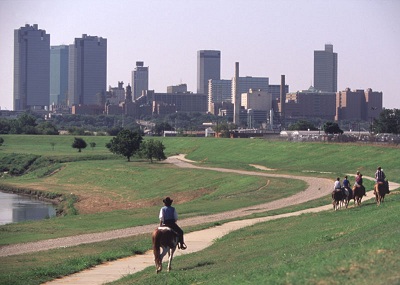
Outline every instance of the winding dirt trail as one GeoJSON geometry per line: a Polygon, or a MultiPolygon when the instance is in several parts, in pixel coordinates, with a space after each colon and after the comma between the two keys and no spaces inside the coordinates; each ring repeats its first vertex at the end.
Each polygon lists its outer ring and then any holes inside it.
{"type": "MultiPolygon", "coordinates": [[[[325,196],[330,193],[333,182],[329,179],[284,175],[261,172],[244,171],[231,169],[206,167],[194,165],[195,162],[185,159],[184,155],[178,155],[167,158],[166,162],[184,168],[193,168],[232,173],[236,173],[242,175],[249,175],[271,177],[279,177],[304,180],[308,183],[307,189],[292,196],[271,202],[211,215],[183,219],[179,221],[179,225],[183,227],[191,225],[203,224],[204,221],[211,222],[246,216],[254,213],[258,213],[278,209],[287,206],[298,204],[325,196]]],[[[7,256],[47,250],[57,248],[67,247],[103,241],[149,233],[153,231],[156,225],[146,225],[116,230],[65,237],[12,245],[0,247],[0,256],[7,256]]],[[[262,166],[254,166],[262,169],[262,166]]]]}
{"type": "MultiPolygon", "coordinates": [[[[183,168],[191,168],[258,176],[287,178],[303,180],[309,185],[306,189],[292,196],[267,203],[212,215],[184,219],[179,221],[181,227],[201,224],[205,221],[212,222],[246,216],[251,214],[269,211],[319,198],[328,195],[331,191],[333,181],[329,179],[300,176],[294,176],[252,171],[245,171],[221,168],[204,167],[196,165],[191,161],[186,160],[183,155],[168,157],[167,162],[183,168]]],[[[44,284],[71,284],[75,285],[84,284],[102,284],[119,279],[128,274],[136,273],[150,266],[154,266],[152,252],[148,251],[144,254],[121,259],[103,264],[63,278],[54,280],[44,284]]],[[[7,256],[40,251],[108,240],[142,234],[150,234],[157,225],[142,226],[110,231],[41,241],[0,247],[0,256],[7,256]]],[[[203,249],[211,245],[215,239],[219,238],[232,231],[261,222],[287,217],[333,209],[331,204],[324,206],[280,215],[229,222],[222,225],[200,231],[185,234],[185,238],[188,249],[184,251],[177,250],[176,255],[189,254],[203,249]]],[[[391,189],[397,189],[400,185],[391,182],[391,189]]],[[[373,195],[371,190],[364,199],[371,199],[373,195]]],[[[262,166],[253,165],[253,167],[270,171],[262,166]]]]}

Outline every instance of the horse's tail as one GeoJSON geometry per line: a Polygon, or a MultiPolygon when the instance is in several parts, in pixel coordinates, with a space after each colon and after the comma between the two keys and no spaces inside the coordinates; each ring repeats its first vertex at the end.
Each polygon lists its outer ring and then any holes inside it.
{"type": "Polygon", "coordinates": [[[160,262],[160,245],[161,247],[160,241],[161,233],[157,228],[153,233],[152,235],[153,251],[155,259],[156,264],[158,265],[160,262]]]}

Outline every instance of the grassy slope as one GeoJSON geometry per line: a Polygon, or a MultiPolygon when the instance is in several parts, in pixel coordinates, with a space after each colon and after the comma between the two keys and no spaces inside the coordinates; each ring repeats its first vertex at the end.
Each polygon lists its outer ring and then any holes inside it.
{"type": "Polygon", "coordinates": [[[400,234],[397,217],[400,209],[400,193],[396,190],[379,208],[371,201],[358,208],[352,208],[335,212],[331,211],[272,221],[236,231],[222,238],[210,247],[198,253],[175,258],[172,272],[166,272],[156,275],[153,267],[111,283],[115,285],[142,284],[296,284],[400,284],[399,268],[400,252],[397,241],[400,234]]]}
{"type": "MultiPolygon", "coordinates": [[[[226,167],[247,169],[249,163],[265,165],[283,172],[301,174],[299,170],[331,171],[335,174],[317,174],[329,177],[361,169],[366,175],[372,175],[378,162],[385,168],[390,179],[399,182],[399,148],[383,148],[372,146],[322,144],[306,144],[243,139],[233,140],[182,138],[161,138],[167,148],[167,154],[188,153],[188,159],[201,160],[204,165],[216,165],[226,167]],[[376,160],[376,153],[380,153],[379,161],[376,160]]],[[[83,251],[81,247],[6,258],[1,261],[5,265],[0,272],[0,284],[9,284],[10,279],[15,284],[27,284],[28,279],[33,284],[37,284],[51,277],[81,269],[105,260],[127,255],[148,248],[148,241],[145,237],[139,242],[140,246],[134,246],[123,240],[90,245],[83,251]],[[115,248],[106,245],[114,244],[115,248]],[[81,256],[79,252],[85,252],[81,256]]],[[[251,283],[270,277],[271,283],[307,284],[318,283],[327,278],[332,278],[335,269],[331,269],[327,274],[322,274],[326,267],[316,273],[311,270],[320,260],[311,256],[306,256],[310,265],[299,267],[299,271],[291,271],[292,279],[285,279],[283,272],[291,272],[285,267],[287,262],[283,259],[277,264],[278,269],[270,268],[281,256],[267,257],[273,252],[288,254],[282,251],[287,246],[282,242],[278,248],[269,246],[264,240],[275,238],[274,244],[286,237],[298,236],[300,232],[280,231],[275,229],[277,236],[268,236],[272,225],[263,223],[260,236],[255,232],[239,231],[239,237],[234,236],[233,240],[240,239],[240,245],[231,241],[218,247],[227,247],[228,251],[221,253],[214,248],[204,255],[216,260],[220,254],[231,254],[231,248],[238,248],[253,235],[262,239],[255,241],[262,243],[268,250],[259,251],[260,247],[251,244],[241,250],[249,257],[244,259],[242,268],[256,268],[252,275],[255,279],[251,283]],[[298,282],[293,282],[302,274],[311,276],[315,274],[315,279],[302,279],[298,282]],[[256,269],[265,263],[270,265],[260,273],[256,269]],[[254,253],[252,247],[257,248],[254,253]]],[[[38,222],[30,222],[0,227],[0,237],[10,234],[14,239],[21,235],[26,236],[34,233],[40,235],[35,238],[46,238],[46,234],[71,233],[79,232],[86,227],[93,227],[95,231],[115,226],[114,221],[122,221],[117,227],[134,225],[135,218],[144,219],[153,209],[156,214],[159,205],[144,211],[116,211],[104,214],[73,216],[38,222]]],[[[74,138],[68,137],[34,137],[4,136],[7,144],[0,148],[0,156],[4,153],[22,152],[56,156],[81,156],[70,147],[74,138]],[[54,152],[48,142],[49,138],[57,140],[54,152]]],[[[181,263],[186,265],[189,259],[193,261],[192,266],[187,266],[179,272],[179,258],[175,266],[177,270],[167,277],[174,284],[184,284],[201,282],[202,278],[214,280],[213,284],[231,284],[232,271],[236,271],[237,264],[231,263],[234,268],[222,267],[211,274],[207,275],[217,262],[209,263],[202,255],[196,260],[193,256],[181,263]],[[205,271],[198,276],[192,275],[204,267],[205,271]],[[217,282],[221,277],[221,283],[217,282]]],[[[357,220],[357,239],[364,240],[371,231],[364,232],[362,225],[371,223],[379,225],[380,221],[376,214],[376,207],[372,206],[333,213],[327,213],[328,219],[314,226],[312,221],[321,215],[313,215],[310,224],[303,224],[304,228],[313,228],[316,235],[321,236],[324,223],[335,222],[328,227],[341,236],[342,223],[334,221],[344,219],[353,222],[344,224],[347,230],[353,227],[355,215],[362,217],[361,221],[357,220]]],[[[205,197],[192,202],[179,205],[179,210],[189,217],[196,204],[198,211],[208,211],[210,200],[205,197]]],[[[106,137],[88,137],[87,142],[95,141],[97,146],[94,150],[88,149],[84,150],[83,155],[110,155],[100,146],[111,139],[106,137]]],[[[386,235],[398,234],[395,219],[384,219],[386,235]]],[[[143,284],[161,284],[164,279],[154,280],[153,269],[144,274],[143,284]]],[[[352,258],[358,254],[352,247],[343,249],[342,258],[352,258]]],[[[381,212],[391,203],[398,205],[398,196],[390,195],[384,207],[378,208],[381,212]]],[[[388,249],[377,250],[376,253],[395,253],[395,246],[387,244],[388,249]]],[[[24,184],[30,179],[36,179],[28,176],[18,179],[18,183],[24,184]]],[[[324,244],[329,250],[334,251],[336,244],[324,244]]],[[[239,270],[241,278],[251,278],[246,273],[239,270]]],[[[219,201],[223,205],[232,203],[224,198],[219,201]]],[[[368,248],[373,242],[358,242],[368,248]]],[[[143,168],[143,164],[132,163],[132,167],[143,168]]],[[[242,260],[242,256],[232,256],[233,261],[242,260]]],[[[237,191],[237,195],[247,196],[246,192],[237,191]]],[[[386,213],[385,217],[391,217],[396,211],[386,213]]],[[[124,160],[107,162],[117,165],[124,160]]],[[[354,277],[346,273],[343,280],[354,277]]],[[[245,283],[244,279],[238,279],[237,284],[245,283]]],[[[67,171],[61,171],[62,175],[68,177],[67,171]]],[[[205,172],[204,176],[212,175],[211,172],[205,172]]],[[[243,197],[232,200],[241,202],[243,197]]],[[[254,180],[245,183],[261,183],[254,180]]],[[[372,260],[379,265],[380,259],[372,260]]],[[[304,248],[308,251],[314,252],[312,248],[304,248]]],[[[83,165],[91,162],[76,162],[83,165]]],[[[173,179],[165,179],[169,184],[173,179]]],[[[241,207],[240,202],[233,207],[241,207]]],[[[381,233],[374,228],[373,233],[381,233]]],[[[390,262],[399,261],[395,257],[390,262]]],[[[106,180],[103,187],[108,188],[106,180]]],[[[299,264],[295,263],[293,267],[297,268],[299,264]]],[[[121,186],[121,194],[125,190],[121,186]]],[[[222,206],[215,203],[216,208],[222,206]]],[[[225,184],[222,179],[219,184],[225,184]]],[[[128,280],[126,284],[134,283],[128,280]]],[[[158,173],[160,169],[152,173],[158,173]]],[[[353,265],[350,271],[354,271],[353,265]]]]}

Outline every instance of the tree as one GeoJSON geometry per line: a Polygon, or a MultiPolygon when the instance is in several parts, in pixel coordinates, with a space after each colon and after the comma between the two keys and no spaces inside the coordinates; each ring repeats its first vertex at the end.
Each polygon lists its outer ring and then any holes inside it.
{"type": "Polygon", "coordinates": [[[4,142],[4,140],[1,136],[0,139],[0,145],[1,147],[4,142]]]}
{"type": "Polygon", "coordinates": [[[156,123],[154,127],[154,133],[160,136],[165,131],[172,131],[173,129],[173,128],[169,123],[165,122],[160,122],[162,123],[156,123]]]}
{"type": "Polygon", "coordinates": [[[161,141],[160,141],[152,139],[145,141],[142,143],[140,151],[141,157],[145,157],[145,158],[150,160],[151,163],[153,163],[153,159],[157,159],[159,161],[166,159],[166,157],[164,153],[165,146],[163,145],[161,141]]]}
{"type": "Polygon", "coordinates": [[[383,109],[378,118],[374,120],[373,126],[372,127],[375,133],[387,133],[400,134],[400,109],[383,109]]]}
{"type": "Polygon", "coordinates": [[[59,135],[59,131],[58,130],[51,122],[48,121],[38,124],[36,128],[38,133],[40,134],[47,135],[59,135]]]}
{"type": "Polygon", "coordinates": [[[139,151],[141,143],[143,139],[139,132],[134,132],[125,129],[119,132],[116,137],[112,138],[109,143],[106,144],[106,146],[112,153],[124,156],[129,162],[131,157],[139,151]]]}
{"type": "Polygon", "coordinates": [[[327,122],[323,125],[323,129],[326,134],[343,134],[343,130],[341,130],[338,124],[333,122],[327,122]]]}
{"type": "Polygon", "coordinates": [[[309,130],[313,131],[318,130],[314,125],[314,124],[308,121],[302,120],[300,120],[295,123],[289,126],[289,130],[309,130]]]}
{"type": "Polygon", "coordinates": [[[51,147],[52,145],[52,149],[53,151],[56,144],[55,142],[50,142],[51,147]]]}
{"type": "Polygon", "coordinates": [[[230,136],[230,132],[234,127],[233,125],[228,123],[229,122],[224,121],[219,123],[213,127],[213,129],[216,133],[217,138],[218,137],[225,138],[229,138],[230,136]]]}
{"type": "Polygon", "coordinates": [[[77,148],[79,153],[80,152],[82,151],[80,150],[86,148],[87,144],[82,138],[78,138],[76,137],[75,136],[74,141],[72,145],[73,148],[77,148]]]}
{"type": "Polygon", "coordinates": [[[8,134],[10,132],[11,128],[11,124],[10,120],[6,119],[4,119],[0,118],[0,134],[8,134]]]}
{"type": "Polygon", "coordinates": [[[95,149],[96,143],[95,142],[90,142],[89,144],[93,151],[94,147],[95,149]]]}

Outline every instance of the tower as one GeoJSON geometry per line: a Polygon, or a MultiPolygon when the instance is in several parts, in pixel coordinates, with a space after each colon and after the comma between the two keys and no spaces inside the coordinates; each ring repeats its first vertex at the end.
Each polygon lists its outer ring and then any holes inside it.
{"type": "Polygon", "coordinates": [[[197,52],[197,94],[208,94],[208,80],[211,79],[216,80],[220,80],[221,58],[221,52],[217,50],[201,50],[197,52]]]}
{"type": "Polygon", "coordinates": [[[69,50],[69,62],[68,105],[100,105],[101,99],[99,96],[105,96],[106,91],[107,69],[107,39],[95,36],[89,36],[83,33],[82,38],[75,38],[74,44],[70,45],[69,50]]]}
{"type": "Polygon", "coordinates": [[[285,83],[285,75],[281,75],[280,95],[280,104],[281,108],[280,112],[281,116],[281,124],[284,129],[285,127],[285,106],[286,100],[285,83]]]}
{"type": "Polygon", "coordinates": [[[337,53],[333,52],[333,44],[325,44],[325,50],[321,51],[314,51],[314,87],[318,90],[326,92],[337,92],[337,53]]]}
{"type": "Polygon", "coordinates": [[[68,88],[68,74],[69,52],[69,46],[65,45],[58,46],[51,46],[50,53],[50,104],[59,104],[66,105],[66,101],[68,88]]]}
{"type": "Polygon", "coordinates": [[[235,75],[233,79],[232,89],[233,88],[232,94],[234,95],[233,99],[234,109],[233,123],[239,125],[240,123],[240,119],[239,114],[240,116],[241,98],[241,94],[239,90],[239,62],[236,62],[235,65],[235,75]]]}
{"type": "Polygon", "coordinates": [[[132,72],[132,79],[133,97],[134,101],[142,95],[142,91],[147,90],[148,90],[149,71],[149,67],[144,67],[144,62],[142,61],[138,61],[137,60],[135,69],[132,72]]]}
{"type": "Polygon", "coordinates": [[[44,30],[38,29],[37,23],[31,26],[27,24],[19,29],[14,30],[14,110],[40,110],[49,107],[50,82],[50,35],[44,30]]]}

